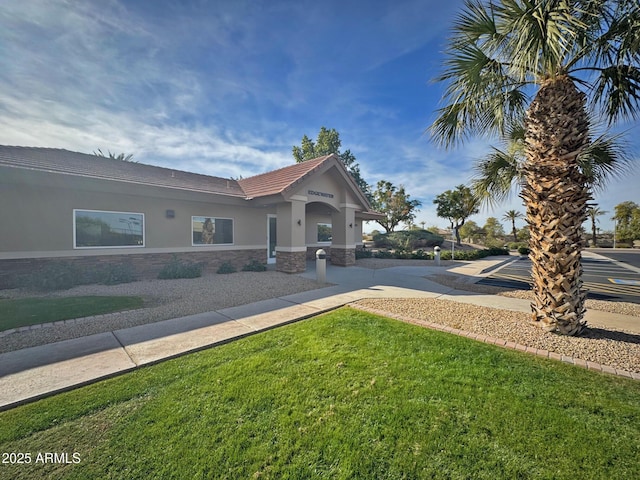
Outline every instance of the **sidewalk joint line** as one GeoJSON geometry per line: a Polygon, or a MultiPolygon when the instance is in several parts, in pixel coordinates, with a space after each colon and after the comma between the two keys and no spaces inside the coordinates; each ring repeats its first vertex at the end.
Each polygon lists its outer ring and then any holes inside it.
{"type": "Polygon", "coordinates": [[[116,331],[110,331],[110,332],[116,340],[121,347],[124,352],[132,363],[137,367],[139,367],[138,363],[132,358],[128,351],[126,347],[119,338],[115,332],[116,331]]]}

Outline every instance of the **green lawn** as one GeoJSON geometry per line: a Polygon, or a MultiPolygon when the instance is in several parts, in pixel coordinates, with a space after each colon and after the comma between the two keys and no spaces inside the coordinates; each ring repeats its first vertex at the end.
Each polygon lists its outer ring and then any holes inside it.
{"type": "Polygon", "coordinates": [[[640,478],[640,382],[606,375],[345,308],[326,315],[270,331],[0,413],[0,452],[30,452],[33,463],[20,465],[0,464],[0,478],[26,479],[41,478],[187,479],[198,478],[275,478],[316,479],[333,478],[388,479],[394,478],[509,479],[623,479],[640,478]],[[39,452],[78,453],[79,464],[36,464],[39,452]]]}
{"type": "Polygon", "coordinates": [[[143,306],[143,298],[131,296],[82,296],[81,297],[43,298],[0,299],[0,331],[36,324],[53,322],[63,320],[83,317],[139,308],[143,306]]]}

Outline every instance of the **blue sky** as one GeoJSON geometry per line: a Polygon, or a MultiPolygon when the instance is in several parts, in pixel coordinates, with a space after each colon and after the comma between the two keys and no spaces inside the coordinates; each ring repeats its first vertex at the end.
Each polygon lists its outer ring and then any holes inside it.
{"type": "MultiPolygon", "coordinates": [[[[131,154],[139,162],[225,177],[246,177],[294,163],[290,147],[299,144],[303,134],[315,138],[321,126],[339,130],[343,149],[351,149],[370,185],[382,179],[404,186],[409,194],[423,203],[416,221],[446,227],[448,222],[435,216],[434,196],[470,180],[473,162],[489,150],[491,139],[474,139],[449,152],[434,145],[425,131],[434,119],[444,87],[431,81],[441,70],[442,55],[451,23],[464,2],[458,0],[447,1],[307,1],[177,0],[130,1],[2,0],[0,12],[0,144],[64,148],[89,153],[98,150],[131,154]]],[[[609,183],[608,188],[595,196],[601,208],[613,212],[614,205],[628,199],[640,203],[640,159],[630,174],[609,183]]],[[[481,226],[489,215],[500,217],[509,209],[525,210],[515,194],[508,202],[472,217],[481,226]]],[[[626,125],[633,150],[640,156],[640,127],[637,122],[626,125]]],[[[608,214],[600,219],[602,229],[613,229],[608,214]]]]}

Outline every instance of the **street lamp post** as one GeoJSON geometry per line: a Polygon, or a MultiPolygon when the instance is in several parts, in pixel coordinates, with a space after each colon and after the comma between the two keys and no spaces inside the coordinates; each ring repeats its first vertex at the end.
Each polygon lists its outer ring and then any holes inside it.
{"type": "Polygon", "coordinates": [[[452,260],[455,260],[455,250],[456,234],[456,230],[458,230],[454,227],[452,230],[452,260]]]}

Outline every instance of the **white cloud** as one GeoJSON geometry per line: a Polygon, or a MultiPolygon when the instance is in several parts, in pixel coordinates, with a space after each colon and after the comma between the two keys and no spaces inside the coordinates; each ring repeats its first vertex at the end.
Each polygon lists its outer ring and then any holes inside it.
{"type": "MultiPolygon", "coordinates": [[[[415,100],[424,110],[422,120],[405,103],[388,100],[408,95],[403,91],[382,92],[379,87],[394,74],[394,62],[441,38],[461,0],[437,5],[416,0],[374,3],[366,8],[356,2],[169,2],[130,3],[113,0],[71,2],[60,0],[3,1],[0,7],[0,86],[0,143],[64,148],[91,153],[97,149],[134,154],[134,160],[220,176],[247,176],[291,164],[291,148],[304,134],[314,137],[322,125],[339,130],[345,148],[355,153],[365,179],[374,184],[381,178],[406,187],[408,194],[424,202],[418,219],[445,225],[435,214],[432,197],[470,179],[472,161],[484,155],[490,142],[479,139],[451,152],[435,148],[421,132],[428,126],[430,100],[415,100]]],[[[605,203],[613,198],[636,199],[637,174],[607,190],[605,203]]],[[[428,75],[424,64],[399,73],[425,83],[424,96],[439,95],[437,88],[427,88],[428,75]]],[[[502,209],[492,215],[501,217],[502,209]]]]}
{"type": "MultiPolygon", "coordinates": [[[[90,153],[99,149],[116,153],[132,153],[137,161],[182,169],[199,173],[221,176],[247,176],[283,166],[292,162],[286,151],[266,152],[252,145],[249,135],[243,136],[242,143],[234,143],[228,140],[213,126],[190,127],[166,124],[152,125],[137,117],[124,113],[114,113],[96,110],[85,118],[79,117],[75,111],[62,105],[45,105],[41,103],[24,101],[17,105],[9,99],[0,97],[0,101],[5,102],[18,114],[9,118],[0,114],[0,143],[61,148],[90,153]]],[[[263,140],[257,139],[256,143],[260,145],[263,140]]]]}

